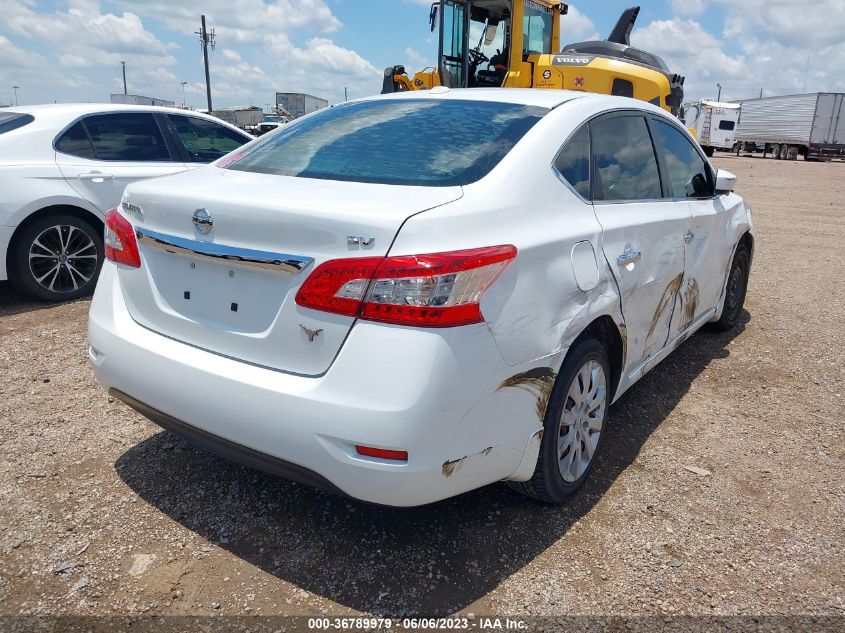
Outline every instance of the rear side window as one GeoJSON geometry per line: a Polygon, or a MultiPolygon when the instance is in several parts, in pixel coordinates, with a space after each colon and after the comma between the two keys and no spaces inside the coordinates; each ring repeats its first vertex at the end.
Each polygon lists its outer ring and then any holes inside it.
{"type": "Polygon", "coordinates": [[[12,112],[0,112],[0,134],[8,132],[22,127],[34,121],[34,117],[28,114],[12,112]]]}
{"type": "Polygon", "coordinates": [[[174,126],[187,152],[191,162],[209,163],[243,145],[248,139],[242,135],[222,125],[196,117],[181,115],[167,115],[174,126]]]}
{"type": "Polygon", "coordinates": [[[574,188],[576,192],[584,198],[589,200],[590,192],[590,169],[589,134],[588,127],[585,125],[571,137],[559,154],[555,162],[555,167],[564,179],[574,188]]]}
{"type": "Polygon", "coordinates": [[[616,116],[597,120],[590,125],[593,166],[593,199],[599,201],[645,200],[662,198],[661,182],[653,147],[645,119],[640,116],[616,116]]]}
{"type": "Polygon", "coordinates": [[[89,159],[95,159],[93,147],[84,127],[83,123],[79,121],[72,126],[61,135],[56,143],[56,150],[63,153],[89,159]]]}
{"type": "Polygon", "coordinates": [[[735,122],[730,120],[721,120],[719,124],[719,130],[731,131],[735,129],[735,122]]]}
{"type": "Polygon", "coordinates": [[[93,144],[96,157],[100,160],[144,162],[167,161],[172,160],[161,132],[152,114],[142,113],[118,113],[88,116],[83,120],[93,144]]]}
{"type": "Polygon", "coordinates": [[[685,135],[671,125],[658,121],[654,121],[652,127],[657,148],[665,168],[668,173],[669,185],[669,194],[674,198],[701,198],[713,196],[713,189],[711,185],[711,173],[705,161],[685,135]]]}
{"type": "Polygon", "coordinates": [[[547,108],[494,102],[428,99],[390,99],[352,103],[328,108],[286,126],[280,131],[259,142],[225,167],[234,170],[321,179],[402,185],[452,186],[469,184],[488,174],[526,133],[548,112],[547,108]]]}

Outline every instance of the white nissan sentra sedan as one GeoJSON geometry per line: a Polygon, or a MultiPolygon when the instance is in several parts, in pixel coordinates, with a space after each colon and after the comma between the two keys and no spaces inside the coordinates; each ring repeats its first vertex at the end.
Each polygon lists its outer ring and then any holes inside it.
{"type": "Polygon", "coordinates": [[[586,480],[605,435],[608,405],[707,322],[728,330],[739,322],[753,253],[752,223],[748,206],[733,192],[734,175],[713,168],[684,128],[663,110],[632,99],[553,90],[439,89],[366,99],[321,110],[192,173],[131,184],[106,221],[106,258],[90,310],[90,360],[102,385],[154,422],[202,447],[261,469],[379,504],[410,506],[434,502],[502,479],[544,502],[563,503],[586,480]]]}

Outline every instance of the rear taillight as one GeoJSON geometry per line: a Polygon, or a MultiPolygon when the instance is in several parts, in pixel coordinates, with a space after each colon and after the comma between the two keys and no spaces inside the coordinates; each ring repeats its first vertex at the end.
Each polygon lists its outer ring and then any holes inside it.
{"type": "Polygon", "coordinates": [[[448,327],[483,322],[479,303],[484,292],[515,258],[517,251],[513,245],[423,255],[376,258],[369,257],[331,260],[317,267],[301,287],[296,297],[296,303],[303,307],[388,323],[433,327],[448,327]]]}
{"type": "Polygon", "coordinates": [[[137,241],[133,227],[115,208],[106,213],[104,236],[105,255],[107,259],[116,263],[136,268],[141,266],[140,258],[137,241]]]}

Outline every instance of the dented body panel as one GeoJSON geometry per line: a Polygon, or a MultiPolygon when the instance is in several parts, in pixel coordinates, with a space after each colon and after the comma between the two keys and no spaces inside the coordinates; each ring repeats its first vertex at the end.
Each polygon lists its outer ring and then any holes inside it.
{"type": "MultiPolygon", "coordinates": [[[[308,469],[351,497],[389,505],[418,505],[453,496],[498,480],[527,481],[534,473],[559,371],[573,342],[598,322],[612,336],[621,357],[613,372],[613,401],[703,324],[720,315],[733,251],[741,237],[751,230],[750,213],[740,197],[729,193],[704,201],[659,200],[595,205],[577,193],[555,168],[557,154],[580,125],[606,112],[632,108],[673,121],[662,109],[621,98],[563,92],[477,89],[469,91],[430,91],[412,98],[507,100],[550,109],[486,176],[455,191],[440,189],[437,205],[417,199],[404,203],[400,195],[370,210],[393,227],[388,234],[368,230],[367,218],[338,196],[331,201],[336,236],[375,236],[372,253],[403,256],[503,245],[514,245],[518,255],[480,298],[483,323],[441,329],[392,325],[348,317],[342,337],[330,341],[326,315],[294,305],[298,279],[291,280],[277,300],[290,306],[291,323],[282,324],[287,336],[295,337],[304,362],[323,352],[326,361],[313,372],[284,370],[284,365],[247,363],[146,327],[130,310],[137,293],[116,264],[106,262],[91,308],[89,332],[91,363],[101,383],[212,435],[308,469]],[[392,462],[355,453],[356,445],[408,452],[407,462],[392,462]],[[624,253],[640,252],[636,261],[617,261],[624,253]],[[309,339],[303,331],[323,330],[309,339]]],[[[149,199],[178,200],[182,194],[168,192],[179,178],[128,191],[142,208],[149,199]]],[[[321,181],[297,180],[295,189],[320,212],[321,181]]],[[[321,244],[296,243],[296,255],[321,256],[321,244]]],[[[265,353],[284,362],[287,348],[281,344],[265,353]]],[[[361,183],[331,187],[378,193],[361,183]]],[[[291,224],[288,239],[307,239],[291,224]]],[[[412,97],[399,94],[376,98],[403,99],[412,97]]],[[[202,167],[191,182],[202,181],[202,167]]],[[[278,199],[293,194],[279,189],[278,199]]]]}

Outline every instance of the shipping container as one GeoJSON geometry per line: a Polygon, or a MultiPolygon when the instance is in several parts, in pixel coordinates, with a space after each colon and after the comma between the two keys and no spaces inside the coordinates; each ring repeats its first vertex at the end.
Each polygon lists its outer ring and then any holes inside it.
{"type": "Polygon", "coordinates": [[[761,98],[740,101],[742,107],[736,137],[737,142],[736,151],[751,150],[756,147],[764,147],[764,156],[770,152],[777,159],[795,159],[799,154],[810,160],[845,158],[845,93],[820,93],[761,98]]]}

